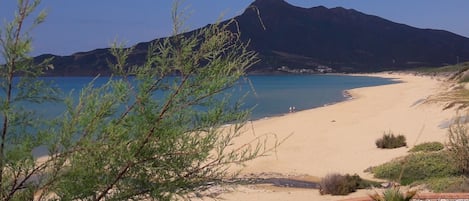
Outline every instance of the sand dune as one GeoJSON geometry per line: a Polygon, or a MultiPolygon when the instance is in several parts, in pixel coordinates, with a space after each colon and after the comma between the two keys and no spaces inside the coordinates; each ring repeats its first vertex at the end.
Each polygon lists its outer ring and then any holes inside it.
{"type": "MultiPolygon", "coordinates": [[[[432,141],[445,142],[448,124],[455,115],[455,110],[442,110],[443,106],[435,104],[423,104],[423,100],[439,91],[444,90],[447,84],[435,78],[416,76],[404,74],[382,74],[369,75],[398,79],[401,83],[388,85],[355,89],[349,91],[354,99],[324,107],[293,113],[283,116],[259,120],[252,122],[252,129],[247,129],[246,133],[243,138],[250,139],[255,135],[274,133],[281,138],[293,134],[277,149],[277,153],[248,163],[242,174],[275,173],[285,175],[307,175],[319,177],[323,177],[329,173],[341,173],[358,174],[363,177],[368,178],[373,177],[363,171],[369,167],[378,165],[397,157],[405,155],[409,148],[415,144],[432,141]],[[390,150],[383,150],[376,148],[375,140],[383,135],[384,131],[389,131],[406,136],[409,147],[390,150]]],[[[345,197],[320,196],[318,190],[278,188],[268,188],[261,186],[244,186],[235,188],[234,192],[223,194],[220,198],[228,200],[339,200],[345,197]]],[[[348,196],[357,196],[369,194],[369,191],[362,191],[348,196]]]]}

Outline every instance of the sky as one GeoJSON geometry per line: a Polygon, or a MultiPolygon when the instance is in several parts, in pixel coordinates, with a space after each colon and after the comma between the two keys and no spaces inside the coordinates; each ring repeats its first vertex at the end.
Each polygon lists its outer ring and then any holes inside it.
{"type": "MultiPolygon", "coordinates": [[[[48,53],[59,55],[69,55],[77,52],[109,47],[113,41],[123,42],[128,46],[166,36],[171,35],[171,16],[172,0],[43,0],[38,9],[47,9],[48,15],[45,22],[33,30],[33,48],[32,56],[48,53]]],[[[339,6],[350,9],[354,9],[367,14],[374,15],[396,22],[420,28],[443,29],[469,38],[469,0],[320,0],[285,0],[290,4],[300,7],[308,8],[322,5],[331,8],[339,6]]],[[[185,29],[190,30],[215,22],[219,19],[227,19],[241,14],[254,0],[185,0],[180,8],[185,9],[188,16],[185,25],[185,29]]],[[[16,0],[0,0],[0,24],[11,18],[16,7],[16,0]]]]}

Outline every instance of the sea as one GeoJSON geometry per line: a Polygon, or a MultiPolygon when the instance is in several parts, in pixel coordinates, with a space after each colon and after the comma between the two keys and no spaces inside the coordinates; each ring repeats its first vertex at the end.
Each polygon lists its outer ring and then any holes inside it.
{"type": "MultiPolygon", "coordinates": [[[[392,79],[364,76],[332,75],[316,75],[304,74],[300,75],[286,74],[280,75],[250,75],[240,80],[236,86],[232,89],[232,99],[238,99],[244,96],[244,108],[254,108],[251,115],[252,120],[287,114],[293,108],[298,111],[319,107],[332,104],[346,100],[350,98],[345,92],[350,89],[364,87],[383,85],[397,83],[392,79]]],[[[95,78],[93,77],[50,77],[46,78],[41,78],[51,81],[66,94],[72,91],[78,92],[95,78]]],[[[50,105],[42,108],[45,110],[56,113],[63,108],[50,105]]],[[[95,80],[96,86],[104,83],[110,78],[106,77],[100,77],[95,80]]]]}

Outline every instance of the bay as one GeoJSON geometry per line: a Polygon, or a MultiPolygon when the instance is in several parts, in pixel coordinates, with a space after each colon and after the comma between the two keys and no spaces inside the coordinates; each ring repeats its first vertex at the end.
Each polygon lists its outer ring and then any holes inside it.
{"type": "MultiPolygon", "coordinates": [[[[233,89],[233,99],[238,99],[246,95],[244,102],[244,108],[254,108],[251,118],[252,120],[268,117],[282,115],[288,113],[290,107],[295,107],[297,111],[304,110],[331,104],[346,100],[348,97],[344,95],[344,91],[355,88],[382,85],[396,83],[394,80],[385,78],[362,76],[332,75],[250,75],[240,81],[233,89]]],[[[45,79],[54,82],[66,95],[71,91],[79,92],[85,86],[95,78],[92,77],[50,77],[45,79]]],[[[47,105],[41,107],[42,110],[58,114],[64,108],[53,104],[47,105]]],[[[95,80],[95,84],[98,86],[106,82],[110,78],[106,77],[100,77],[95,80]]]]}
{"type": "Polygon", "coordinates": [[[267,76],[250,76],[256,93],[249,95],[245,102],[247,106],[257,105],[252,115],[253,119],[281,115],[289,112],[289,107],[295,107],[297,112],[298,111],[319,107],[343,101],[349,98],[346,94],[345,91],[350,89],[396,83],[396,81],[389,79],[376,77],[360,76],[332,75],[272,75],[267,76]]]}

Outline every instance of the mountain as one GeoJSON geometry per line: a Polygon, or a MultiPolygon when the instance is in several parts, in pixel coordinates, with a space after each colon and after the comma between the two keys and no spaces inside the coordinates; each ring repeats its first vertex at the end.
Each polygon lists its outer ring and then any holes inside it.
{"type": "MultiPolygon", "coordinates": [[[[387,70],[399,70],[422,66],[430,67],[452,64],[458,61],[469,61],[469,39],[443,30],[421,29],[397,23],[372,15],[368,15],[352,9],[346,9],[339,7],[329,9],[323,6],[308,8],[304,8],[293,6],[282,0],[256,0],[240,15],[236,17],[241,34],[242,40],[250,40],[250,48],[258,52],[262,61],[249,70],[255,72],[290,71],[299,72],[299,68],[308,72],[322,70],[337,72],[373,72],[387,70]]],[[[87,52],[81,52],[66,56],[44,55],[34,58],[38,61],[51,56],[56,57],[53,61],[55,68],[50,74],[63,76],[74,75],[94,75],[98,73],[105,74],[109,73],[107,61],[112,59],[108,49],[98,49],[87,52]]],[[[137,64],[142,63],[146,55],[146,48],[150,42],[137,44],[129,59],[129,64],[137,64]]]]}

